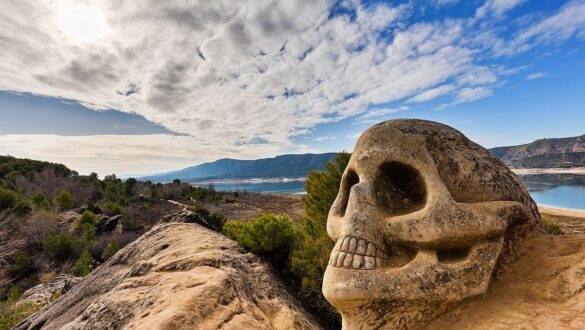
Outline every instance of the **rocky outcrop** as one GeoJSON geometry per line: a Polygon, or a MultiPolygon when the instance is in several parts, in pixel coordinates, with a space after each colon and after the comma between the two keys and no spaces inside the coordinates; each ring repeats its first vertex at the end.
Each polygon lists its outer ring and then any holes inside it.
{"type": "Polygon", "coordinates": [[[283,284],[273,275],[270,266],[257,257],[245,251],[235,242],[222,235],[192,223],[169,223],[158,225],[113,256],[67,293],[20,324],[15,329],[217,329],[313,329],[318,327],[314,321],[291,295],[287,293],[283,284]]]}
{"type": "Polygon", "coordinates": [[[30,303],[37,304],[43,304],[49,302],[60,294],[64,294],[65,293],[82,280],[82,278],[65,275],[60,275],[49,282],[45,284],[39,284],[31,288],[24,292],[19,301],[18,304],[30,303]]]}
{"type": "Polygon", "coordinates": [[[98,233],[103,233],[115,231],[117,227],[121,224],[123,217],[122,215],[117,215],[110,217],[106,215],[100,215],[98,222],[97,229],[98,233]]]}
{"type": "Polygon", "coordinates": [[[164,223],[170,223],[174,222],[179,223],[195,223],[209,229],[213,229],[212,227],[203,217],[196,213],[189,211],[183,211],[171,214],[162,217],[159,223],[163,224],[164,223]]]}

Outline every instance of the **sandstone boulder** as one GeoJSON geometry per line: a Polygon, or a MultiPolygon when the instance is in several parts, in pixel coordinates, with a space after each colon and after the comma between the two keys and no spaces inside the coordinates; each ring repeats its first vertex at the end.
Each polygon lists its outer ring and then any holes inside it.
{"type": "Polygon", "coordinates": [[[284,285],[274,276],[269,265],[243,249],[235,242],[220,234],[192,223],[168,223],[157,226],[117,253],[67,293],[34,315],[19,324],[15,329],[241,329],[318,329],[317,324],[285,289],[284,285]]]}
{"type": "Polygon", "coordinates": [[[489,151],[474,143],[453,128],[434,122],[419,120],[390,120],[374,126],[365,131],[358,140],[343,176],[338,195],[330,210],[327,223],[328,234],[336,243],[323,279],[323,293],[330,303],[341,313],[343,326],[347,329],[415,328],[425,324],[440,314],[467,300],[480,297],[486,293],[492,277],[513,254],[518,240],[542,226],[536,205],[517,177],[489,151]]]}

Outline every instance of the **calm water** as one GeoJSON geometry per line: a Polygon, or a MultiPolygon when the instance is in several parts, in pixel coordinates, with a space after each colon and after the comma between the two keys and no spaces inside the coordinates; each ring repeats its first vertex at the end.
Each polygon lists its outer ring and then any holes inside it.
{"type": "MultiPolygon", "coordinates": [[[[534,200],[539,204],[568,208],[585,209],[585,175],[561,174],[543,174],[541,175],[532,175],[520,176],[534,200]]],[[[267,192],[274,193],[295,194],[304,193],[304,182],[298,181],[290,182],[268,183],[224,184],[215,184],[216,190],[229,191],[267,192]]]]}
{"type": "Polygon", "coordinates": [[[304,181],[291,181],[289,182],[267,183],[244,183],[240,184],[222,183],[214,183],[215,190],[226,191],[237,191],[258,192],[271,193],[294,194],[299,194],[304,193],[304,181]]]}
{"type": "Polygon", "coordinates": [[[520,176],[520,178],[526,186],[528,190],[537,204],[542,204],[560,207],[580,209],[585,209],[585,175],[563,174],[543,174],[541,175],[532,175],[520,176]]]}

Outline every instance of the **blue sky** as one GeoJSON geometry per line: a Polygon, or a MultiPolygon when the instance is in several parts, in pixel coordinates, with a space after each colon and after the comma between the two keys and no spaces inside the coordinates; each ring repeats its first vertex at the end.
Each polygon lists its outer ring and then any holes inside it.
{"type": "Polygon", "coordinates": [[[585,135],[585,0],[534,0],[326,1],[229,1],[168,3],[157,1],[6,1],[0,3],[0,153],[61,162],[83,173],[116,174],[160,172],[226,157],[249,159],[274,156],[278,154],[351,150],[359,134],[376,122],[394,118],[420,118],[442,122],[456,128],[485,147],[521,144],[540,138],[585,135]]]}

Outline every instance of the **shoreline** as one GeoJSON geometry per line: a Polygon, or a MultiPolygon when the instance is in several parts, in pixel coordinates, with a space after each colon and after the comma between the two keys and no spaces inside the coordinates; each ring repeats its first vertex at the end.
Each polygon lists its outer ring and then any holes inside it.
{"type": "Polygon", "coordinates": [[[539,203],[538,208],[539,212],[542,213],[557,216],[569,217],[573,217],[585,219],[585,210],[558,207],[540,204],[539,203]]]}
{"type": "Polygon", "coordinates": [[[577,167],[573,168],[510,168],[514,173],[518,175],[526,175],[549,174],[585,174],[585,167],[577,167]]]}

